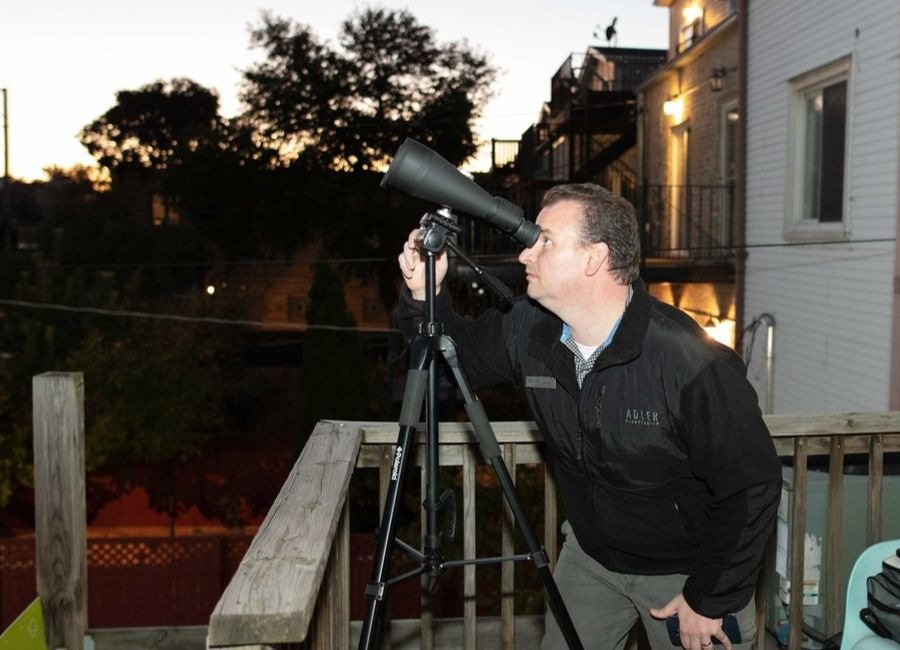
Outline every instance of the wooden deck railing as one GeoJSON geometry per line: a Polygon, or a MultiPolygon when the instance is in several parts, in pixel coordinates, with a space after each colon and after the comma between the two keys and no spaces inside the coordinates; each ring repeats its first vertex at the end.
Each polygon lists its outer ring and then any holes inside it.
{"type": "MultiPolygon", "coordinates": [[[[389,476],[397,430],[397,424],[320,421],[209,621],[208,647],[350,648],[349,593],[348,488],[355,468],[380,468],[382,503],[389,476]]],[[[843,467],[845,454],[860,453],[868,455],[867,543],[880,542],[885,517],[898,518],[898,505],[882,506],[882,482],[885,452],[900,451],[900,412],[829,415],[774,415],[766,418],[780,456],[793,458],[794,475],[790,523],[789,576],[793,585],[803,584],[807,501],[806,482],[810,456],[829,456],[825,576],[827,633],[832,634],[842,629],[843,595],[840,571],[843,467]]],[[[477,446],[467,424],[445,423],[440,426],[441,464],[461,467],[463,492],[463,553],[467,558],[475,555],[475,519],[477,446]]],[[[494,430],[509,469],[520,464],[543,464],[541,437],[531,422],[494,423],[494,430]]],[[[515,629],[513,567],[505,562],[501,572],[501,635],[503,648],[515,647],[515,629]]],[[[464,567],[463,641],[466,648],[476,647],[475,568],[464,567]]],[[[557,556],[557,515],[555,487],[547,474],[544,498],[544,543],[551,559],[557,556]]],[[[423,609],[421,648],[434,648],[434,621],[423,609]]],[[[789,606],[791,621],[803,620],[802,598],[793,598],[789,606]]],[[[801,625],[793,625],[790,630],[789,649],[800,649],[801,625]]],[[[765,629],[765,583],[758,597],[760,630],[765,629]]],[[[512,553],[512,535],[504,526],[503,555],[512,553]]],[[[770,561],[762,582],[776,578],[770,561]]]]}

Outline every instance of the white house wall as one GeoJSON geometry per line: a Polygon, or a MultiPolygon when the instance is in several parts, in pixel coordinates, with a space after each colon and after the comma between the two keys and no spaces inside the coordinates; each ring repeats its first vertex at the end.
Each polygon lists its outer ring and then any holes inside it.
{"type": "MultiPolygon", "coordinates": [[[[747,140],[747,267],[745,302],[745,324],[767,311],[775,317],[774,412],[836,412],[888,409],[890,379],[893,289],[898,211],[898,153],[900,149],[900,0],[750,0],[749,9],[747,140]],[[850,242],[821,245],[786,245],[785,234],[789,80],[849,55],[852,61],[848,89],[847,171],[845,178],[850,242]]],[[[751,359],[751,377],[764,396],[764,328],[758,330],[751,359]]]]}

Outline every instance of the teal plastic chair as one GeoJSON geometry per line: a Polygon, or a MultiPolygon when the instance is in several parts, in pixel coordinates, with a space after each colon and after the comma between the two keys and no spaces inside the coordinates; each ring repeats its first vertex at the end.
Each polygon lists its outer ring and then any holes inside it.
{"type": "Polygon", "coordinates": [[[848,583],[844,621],[844,628],[841,641],[841,650],[898,650],[900,644],[878,636],[860,619],[859,611],[867,606],[867,578],[882,571],[882,563],[885,558],[895,554],[900,545],[900,539],[877,543],[865,549],[855,562],[848,583]]]}

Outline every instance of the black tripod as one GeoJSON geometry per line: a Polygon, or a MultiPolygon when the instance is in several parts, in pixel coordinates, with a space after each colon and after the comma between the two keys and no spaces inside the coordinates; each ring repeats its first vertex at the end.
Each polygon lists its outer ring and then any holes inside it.
{"type": "Polygon", "coordinates": [[[359,650],[371,650],[376,639],[387,588],[395,582],[427,573],[433,590],[443,568],[526,559],[530,559],[535,563],[546,590],[549,608],[558,623],[570,649],[579,650],[583,648],[549,567],[548,556],[528,522],[511,477],[501,455],[501,450],[482,405],[472,391],[460,367],[454,342],[442,333],[442,325],[436,319],[436,288],[435,259],[447,245],[455,248],[448,240],[449,232],[461,230],[449,217],[449,210],[424,215],[421,222],[422,227],[417,242],[420,254],[425,257],[426,283],[425,318],[410,347],[409,371],[399,419],[400,429],[381,524],[377,537],[377,548],[371,579],[366,588],[367,609],[360,636],[359,650]],[[448,500],[446,496],[438,497],[438,385],[437,362],[442,357],[449,367],[455,385],[462,395],[467,412],[485,458],[493,467],[510,509],[525,539],[530,554],[508,557],[445,561],[441,548],[440,511],[448,500]],[[426,514],[424,552],[420,552],[394,538],[402,485],[411,454],[423,401],[426,406],[426,448],[425,453],[426,495],[424,503],[426,514]],[[419,568],[394,578],[388,577],[391,550],[394,542],[420,562],[419,568]]]}

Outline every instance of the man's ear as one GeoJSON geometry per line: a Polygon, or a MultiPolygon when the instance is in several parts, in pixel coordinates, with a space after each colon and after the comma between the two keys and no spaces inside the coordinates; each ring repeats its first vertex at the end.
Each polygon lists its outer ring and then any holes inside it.
{"type": "Polygon", "coordinates": [[[590,244],[591,251],[585,269],[586,276],[594,276],[602,270],[608,267],[609,250],[607,244],[603,242],[590,244]]]}

